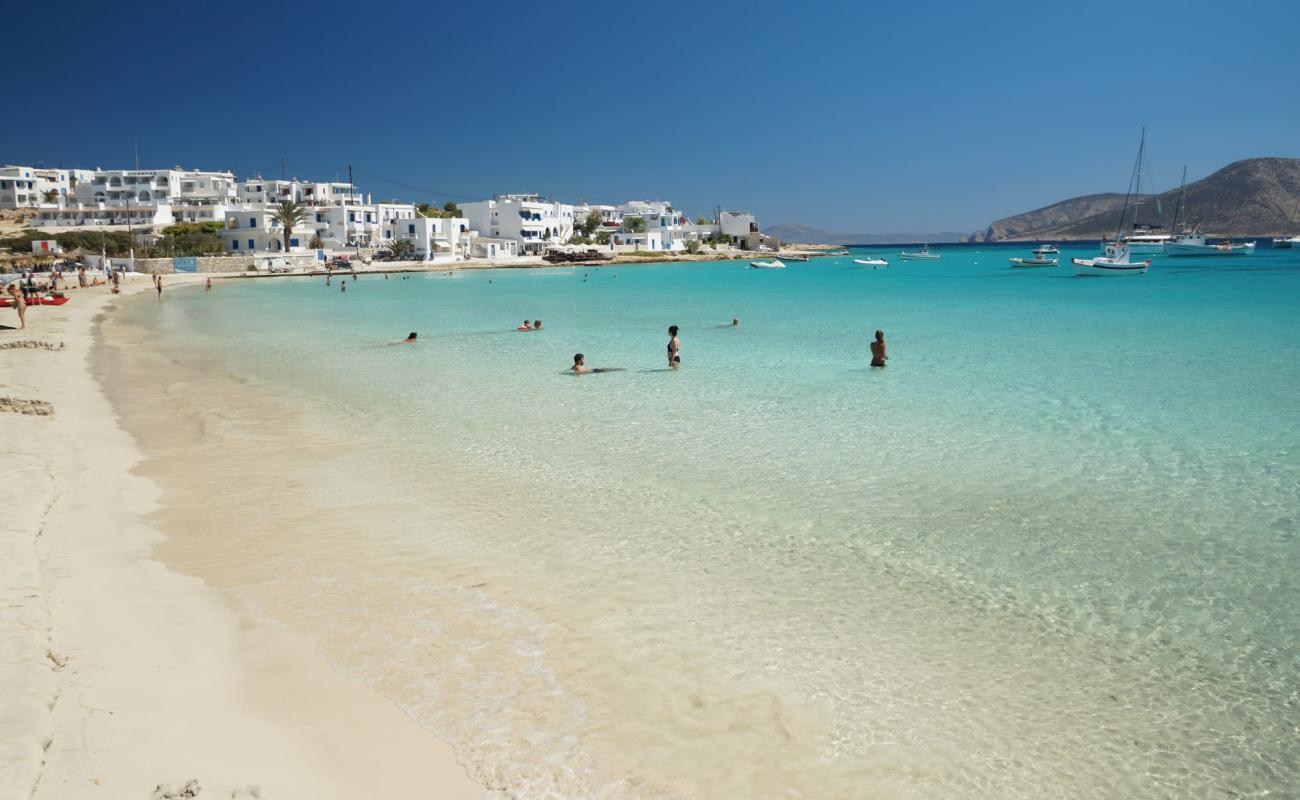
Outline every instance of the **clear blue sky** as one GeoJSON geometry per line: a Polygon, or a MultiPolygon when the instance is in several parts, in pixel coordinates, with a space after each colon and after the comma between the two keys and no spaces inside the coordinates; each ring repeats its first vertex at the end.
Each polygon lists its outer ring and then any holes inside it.
{"type": "Polygon", "coordinates": [[[848,232],[963,231],[1076,194],[1124,190],[1141,125],[1148,125],[1152,175],[1159,189],[1174,186],[1185,162],[1196,179],[1237,158],[1300,155],[1300,2],[1217,2],[796,3],[724,2],[337,3],[322,2],[62,4],[21,3],[6,11],[7,112],[0,126],[0,162],[129,167],[138,144],[142,166],[183,166],[277,174],[281,157],[298,177],[330,178],[351,162],[364,190],[414,201],[532,190],[570,201],[665,197],[694,215],[720,205],[755,210],[764,224],[798,222],[848,232]],[[378,181],[375,175],[436,191],[435,195],[378,181]]]}

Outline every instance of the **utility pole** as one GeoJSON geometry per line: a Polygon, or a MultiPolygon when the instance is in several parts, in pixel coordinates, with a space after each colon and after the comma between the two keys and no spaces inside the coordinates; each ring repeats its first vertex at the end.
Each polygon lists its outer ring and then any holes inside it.
{"type": "MultiPolygon", "coordinates": [[[[349,184],[349,203],[350,209],[349,213],[355,214],[356,212],[353,199],[355,190],[353,181],[352,166],[350,163],[348,166],[349,184]]],[[[361,257],[360,250],[360,239],[358,235],[354,239],[357,258],[359,262],[361,257]]]]}

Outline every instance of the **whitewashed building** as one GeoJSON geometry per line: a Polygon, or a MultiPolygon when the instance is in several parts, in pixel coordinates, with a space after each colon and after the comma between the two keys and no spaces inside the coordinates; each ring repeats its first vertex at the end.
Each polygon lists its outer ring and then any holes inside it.
{"type": "Polygon", "coordinates": [[[616,245],[631,246],[641,249],[665,251],[680,251],[685,249],[688,237],[684,226],[688,224],[687,220],[666,201],[630,201],[619,207],[622,218],[622,227],[611,235],[611,242],[616,245]],[[630,220],[641,220],[644,224],[644,230],[632,230],[630,220]]]}
{"type": "Polygon", "coordinates": [[[573,237],[574,209],[572,205],[555,202],[536,195],[504,195],[488,200],[466,203],[460,207],[472,230],[481,236],[491,239],[508,239],[517,242],[519,254],[542,254],[547,246],[567,243],[573,237]]]}
{"type": "MultiPolygon", "coordinates": [[[[233,254],[247,254],[261,252],[284,252],[284,229],[276,217],[276,210],[273,205],[257,204],[229,211],[226,217],[226,227],[221,233],[225,250],[233,254]]],[[[293,230],[289,242],[290,250],[308,247],[317,230],[316,224],[309,219],[293,230]]]]}
{"type": "Polygon", "coordinates": [[[467,257],[469,252],[469,224],[466,218],[432,218],[417,214],[413,216],[391,219],[387,224],[387,234],[386,239],[389,243],[400,240],[410,241],[414,248],[414,259],[424,261],[450,261],[467,257]]]}
{"type": "Polygon", "coordinates": [[[622,213],[618,206],[608,205],[583,203],[573,207],[573,217],[575,225],[583,223],[590,214],[594,212],[600,215],[601,221],[599,229],[611,232],[618,230],[622,223],[622,213]]]}
{"type": "Polygon", "coordinates": [[[179,168],[171,169],[133,170],[70,170],[67,177],[68,191],[61,203],[42,205],[32,224],[39,226],[132,224],[156,227],[181,222],[223,221],[227,210],[239,203],[233,173],[186,170],[179,168]]]}
{"type": "Polygon", "coordinates": [[[0,208],[12,209],[23,208],[37,208],[43,206],[58,206],[66,202],[72,194],[72,188],[75,184],[74,173],[82,173],[86,171],[11,165],[0,166],[0,208]]]}

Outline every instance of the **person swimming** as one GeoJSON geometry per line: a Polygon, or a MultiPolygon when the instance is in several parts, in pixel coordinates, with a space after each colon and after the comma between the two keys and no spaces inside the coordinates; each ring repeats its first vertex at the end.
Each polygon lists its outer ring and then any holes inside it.
{"type": "Polygon", "coordinates": [[[574,354],[574,364],[568,369],[576,374],[601,373],[619,371],[623,371],[623,368],[590,368],[585,366],[585,357],[583,353],[574,354]]]}
{"type": "Polygon", "coordinates": [[[533,330],[530,320],[525,319],[521,325],[516,328],[517,331],[529,331],[533,330]]]}
{"type": "Polygon", "coordinates": [[[680,352],[680,343],[678,337],[678,333],[679,329],[677,325],[672,325],[667,329],[670,337],[667,347],[668,364],[671,369],[678,369],[681,363],[680,352]]]}
{"type": "Polygon", "coordinates": [[[740,322],[739,318],[733,318],[731,323],[731,327],[736,328],[740,326],[740,322]]]}
{"type": "Polygon", "coordinates": [[[870,343],[870,349],[872,356],[870,367],[885,367],[889,357],[886,353],[886,345],[884,335],[882,330],[875,331],[875,340],[870,343]]]}
{"type": "Polygon", "coordinates": [[[533,331],[537,331],[542,329],[542,320],[535,320],[533,323],[533,331]]]}
{"type": "Polygon", "coordinates": [[[417,341],[418,333],[413,331],[408,334],[408,338],[404,339],[402,343],[414,343],[417,341]]]}

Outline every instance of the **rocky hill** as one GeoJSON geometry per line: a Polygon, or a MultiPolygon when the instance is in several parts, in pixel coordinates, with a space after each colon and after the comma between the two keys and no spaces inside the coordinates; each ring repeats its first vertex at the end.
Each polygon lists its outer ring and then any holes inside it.
{"type": "Polygon", "coordinates": [[[926,242],[935,243],[960,242],[966,238],[965,234],[954,232],[924,233],[888,233],[882,234],[860,233],[837,233],[799,224],[784,224],[766,227],[764,233],[778,238],[783,242],[807,244],[884,244],[926,242]]]}
{"type": "MultiPolygon", "coordinates": [[[[1216,235],[1235,236],[1267,236],[1300,232],[1300,159],[1280,158],[1254,158],[1235,162],[1202,179],[1187,185],[1183,221],[1216,235]]],[[[1070,199],[1043,208],[995,221],[986,230],[972,235],[970,241],[1027,241],[1099,239],[1114,235],[1124,200],[1123,194],[1098,194],[1070,199]]],[[[1144,197],[1139,216],[1140,222],[1172,228],[1178,193],[1177,188],[1159,195],[1144,197]]]]}

